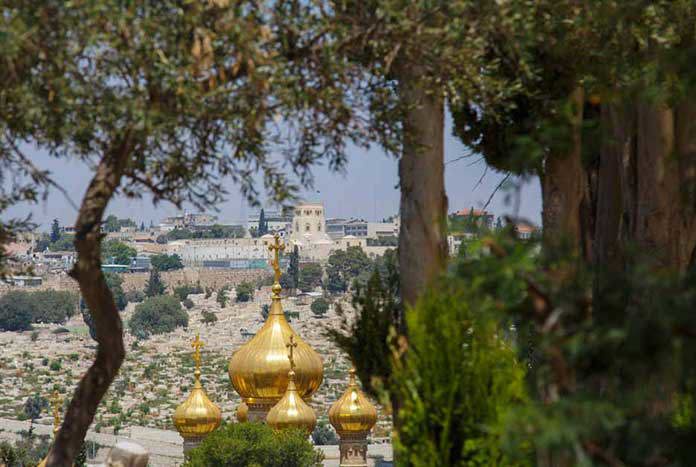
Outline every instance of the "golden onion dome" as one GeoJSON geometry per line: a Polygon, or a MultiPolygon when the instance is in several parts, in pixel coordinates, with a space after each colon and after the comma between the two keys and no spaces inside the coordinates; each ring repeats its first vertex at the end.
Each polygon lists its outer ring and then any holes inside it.
{"type": "Polygon", "coordinates": [[[238,421],[238,422],[242,423],[247,422],[248,418],[248,413],[249,409],[248,406],[245,401],[242,401],[237,408],[236,413],[236,417],[238,421]]]}
{"type": "Polygon", "coordinates": [[[345,393],[332,405],[329,411],[329,418],[330,422],[339,435],[345,434],[369,432],[375,424],[377,419],[377,412],[375,407],[364,394],[360,389],[356,383],[355,370],[351,367],[349,379],[349,383],[345,393]]]}
{"type": "Polygon", "coordinates": [[[314,430],[317,421],[316,416],[313,410],[300,396],[295,384],[295,372],[291,369],[288,373],[288,383],[287,388],[284,394],[277,404],[272,407],[267,416],[266,420],[268,425],[277,430],[289,428],[298,428],[303,429],[310,433],[314,430]]]}
{"type": "Polygon", "coordinates": [[[221,409],[208,398],[200,382],[200,349],[203,345],[197,334],[192,346],[194,349],[194,360],[196,364],[196,368],[194,374],[195,382],[191,393],[183,403],[177,407],[173,416],[173,422],[177,430],[184,439],[203,437],[216,429],[221,424],[221,409]]]}
{"type": "Polygon", "coordinates": [[[275,253],[275,259],[271,262],[275,272],[275,282],[272,288],[273,295],[269,314],[264,324],[254,337],[246,343],[233,354],[229,362],[228,372],[232,384],[242,399],[259,404],[273,405],[282,397],[288,385],[288,374],[290,367],[287,355],[287,347],[292,335],[297,346],[295,350],[295,387],[302,398],[309,398],[319,387],[323,378],[323,363],[318,353],[307,344],[291,327],[285,318],[280,297],[281,287],[279,283],[280,273],[278,253],[284,249],[276,234],[275,243],[268,248],[275,253]]]}

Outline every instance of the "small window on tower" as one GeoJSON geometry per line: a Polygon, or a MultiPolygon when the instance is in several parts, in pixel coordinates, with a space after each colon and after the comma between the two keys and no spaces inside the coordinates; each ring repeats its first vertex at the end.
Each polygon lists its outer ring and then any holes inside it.
{"type": "Polygon", "coordinates": [[[322,228],[320,223],[318,224],[317,225],[317,229],[320,233],[322,229],[322,228]]]}
{"type": "Polygon", "coordinates": [[[308,232],[309,232],[311,228],[310,225],[311,224],[306,224],[306,226],[305,230],[308,232]]]}

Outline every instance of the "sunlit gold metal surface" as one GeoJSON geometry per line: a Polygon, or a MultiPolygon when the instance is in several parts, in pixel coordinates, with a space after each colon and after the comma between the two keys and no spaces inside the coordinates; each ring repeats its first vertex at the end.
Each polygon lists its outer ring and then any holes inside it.
{"type": "Polygon", "coordinates": [[[357,385],[355,374],[355,370],[351,367],[349,379],[349,383],[345,393],[331,407],[329,411],[329,421],[339,434],[347,434],[354,433],[369,432],[375,424],[377,419],[377,412],[375,407],[364,394],[357,385]]]}
{"type": "Polygon", "coordinates": [[[302,398],[309,398],[319,387],[323,378],[323,364],[319,355],[291,328],[284,315],[280,298],[281,287],[277,281],[280,277],[279,260],[279,251],[283,250],[278,236],[276,236],[276,243],[270,247],[275,257],[272,263],[275,274],[276,282],[272,288],[273,295],[270,311],[266,321],[254,337],[233,354],[229,362],[228,372],[233,387],[244,400],[253,400],[254,404],[274,405],[283,395],[288,385],[288,373],[290,369],[286,346],[290,341],[290,336],[294,336],[297,346],[294,351],[295,367],[295,383],[297,391],[302,398]]]}
{"type": "Polygon", "coordinates": [[[194,360],[196,364],[194,375],[195,380],[193,389],[188,397],[182,404],[178,406],[173,416],[173,422],[176,428],[183,438],[199,438],[204,436],[215,430],[221,424],[221,410],[217,405],[210,401],[201,385],[200,378],[200,364],[201,360],[200,355],[200,349],[203,345],[198,336],[198,334],[192,344],[194,351],[194,360]]]}
{"type": "Polygon", "coordinates": [[[296,428],[305,429],[309,434],[313,431],[316,425],[316,416],[313,410],[300,396],[295,385],[295,372],[291,369],[288,374],[288,382],[287,389],[282,397],[277,404],[272,407],[267,416],[267,424],[275,429],[296,428]]]}
{"type": "MultiPolygon", "coordinates": [[[[54,418],[53,425],[53,440],[55,441],[58,431],[59,433],[61,422],[61,416],[60,412],[62,408],[63,401],[58,391],[54,390],[53,394],[49,399],[52,409],[53,417],[54,418]]],[[[47,455],[36,467],[45,467],[47,463],[47,455]]]]}

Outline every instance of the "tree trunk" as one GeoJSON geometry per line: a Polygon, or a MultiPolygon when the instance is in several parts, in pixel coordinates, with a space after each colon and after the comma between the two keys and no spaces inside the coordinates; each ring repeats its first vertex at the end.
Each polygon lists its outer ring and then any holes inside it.
{"type": "Polygon", "coordinates": [[[399,173],[401,194],[400,209],[401,223],[399,239],[399,259],[401,296],[405,306],[413,306],[428,284],[444,269],[447,257],[446,225],[447,201],[444,184],[444,109],[443,96],[438,92],[428,93],[415,71],[407,70],[400,77],[400,97],[407,108],[404,120],[404,139],[403,150],[399,164],[399,173]]]}
{"type": "Polygon", "coordinates": [[[92,422],[99,404],[118,372],[125,356],[122,322],[101,269],[101,224],[108,203],[117,190],[132,150],[132,134],[128,131],[123,140],[104,155],[98,166],[83,198],[76,223],[75,245],[78,257],[70,275],[78,281],[81,293],[93,317],[98,345],[95,361],[82,378],[72,398],[62,425],[47,459],[47,466],[70,466],[81,449],[87,431],[92,422]]]}
{"type": "Polygon", "coordinates": [[[569,97],[573,114],[571,118],[571,141],[569,151],[564,154],[551,154],[545,161],[542,178],[542,189],[543,207],[542,216],[544,245],[548,248],[566,244],[574,254],[586,255],[588,247],[582,215],[583,211],[583,205],[586,201],[587,183],[587,176],[582,161],[582,148],[581,127],[583,115],[584,91],[579,86],[569,97]]]}

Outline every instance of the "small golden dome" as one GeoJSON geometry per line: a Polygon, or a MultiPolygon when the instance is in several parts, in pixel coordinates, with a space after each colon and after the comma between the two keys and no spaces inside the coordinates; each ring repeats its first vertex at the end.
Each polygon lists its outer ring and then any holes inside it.
{"type": "Polygon", "coordinates": [[[176,428],[183,438],[199,438],[205,436],[216,429],[221,424],[221,410],[217,405],[210,401],[201,385],[200,378],[200,349],[203,345],[197,334],[192,346],[194,349],[194,360],[196,364],[194,375],[195,380],[193,389],[188,397],[182,404],[178,406],[173,416],[173,422],[176,428]]]}
{"type": "Polygon", "coordinates": [[[282,397],[277,404],[272,407],[267,416],[266,420],[269,426],[278,430],[289,428],[296,428],[305,429],[309,434],[314,430],[317,421],[316,416],[312,408],[301,398],[295,385],[295,372],[291,369],[288,374],[288,384],[287,389],[282,397]]]}
{"type": "Polygon", "coordinates": [[[242,423],[247,422],[248,418],[248,413],[249,409],[247,404],[245,403],[247,402],[242,401],[237,408],[236,413],[236,417],[238,421],[238,422],[242,423]]]}
{"type": "Polygon", "coordinates": [[[352,367],[350,371],[349,383],[346,392],[331,407],[329,411],[329,421],[339,434],[347,434],[369,432],[375,424],[377,419],[377,412],[375,407],[357,386],[355,375],[355,371],[352,367]]]}
{"type": "Polygon", "coordinates": [[[308,398],[319,388],[323,378],[323,364],[319,354],[306,343],[299,336],[290,326],[285,318],[281,303],[279,279],[280,273],[278,253],[284,248],[276,234],[276,243],[268,248],[276,253],[272,263],[275,273],[271,308],[265,323],[252,339],[246,343],[233,354],[229,362],[228,372],[233,387],[244,400],[252,400],[256,403],[270,406],[275,404],[283,395],[288,385],[288,374],[290,367],[287,355],[287,347],[291,337],[296,341],[295,360],[296,388],[301,397],[308,398]]]}

